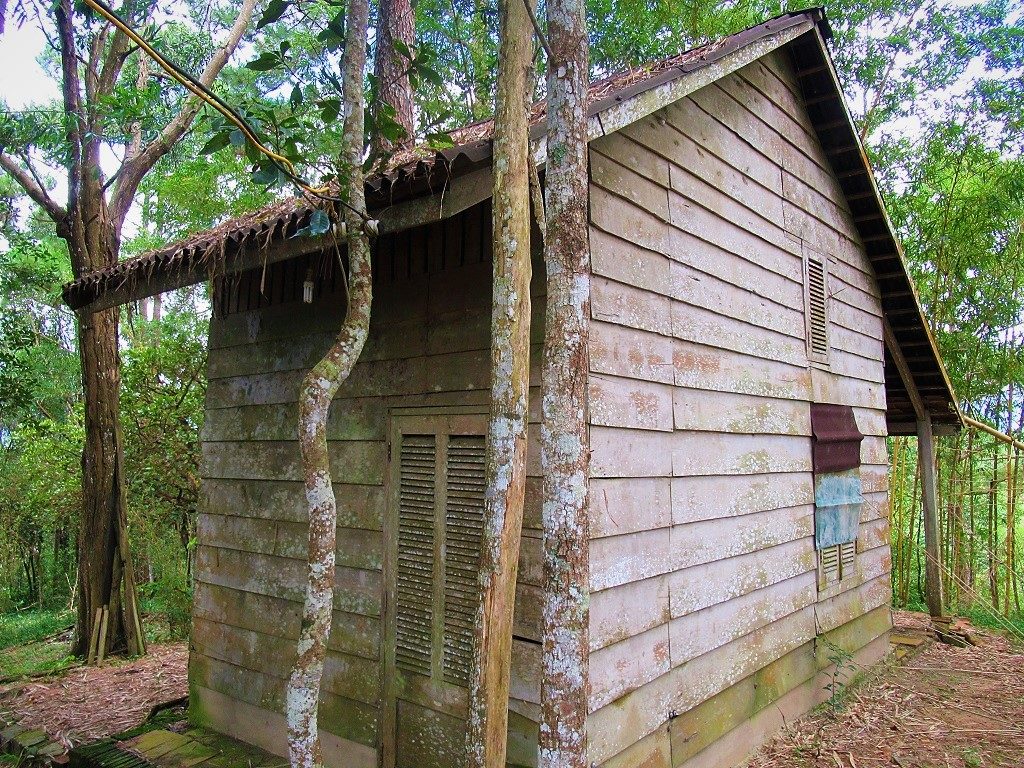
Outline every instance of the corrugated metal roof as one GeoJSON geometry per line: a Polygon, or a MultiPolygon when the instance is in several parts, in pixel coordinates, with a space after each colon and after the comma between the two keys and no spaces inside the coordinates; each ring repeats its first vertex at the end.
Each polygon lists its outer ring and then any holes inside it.
{"type": "MultiPolygon", "coordinates": [[[[738,33],[669,58],[597,81],[591,84],[589,115],[599,115],[639,96],[706,67],[743,48],[810,21],[810,31],[787,43],[811,121],[849,204],[857,228],[878,279],[885,316],[911,368],[914,383],[936,424],[951,430],[961,425],[956,399],[925,318],[859,136],[850,117],[825,41],[831,36],[822,8],[785,14],[738,33]]],[[[268,244],[274,238],[285,239],[306,223],[314,208],[306,198],[292,198],[89,275],[63,287],[64,300],[74,309],[86,308],[109,291],[139,285],[138,296],[145,295],[144,284],[159,274],[184,273],[190,282],[199,282],[223,268],[225,255],[249,243],[268,244]]],[[[389,168],[367,180],[367,200],[371,210],[428,194],[447,187],[456,178],[490,164],[493,122],[487,119],[459,129],[451,134],[457,146],[440,152],[419,148],[396,155],[389,168]]],[[[886,349],[886,393],[890,434],[914,434],[915,411],[905,385],[886,349]]],[[[533,107],[531,119],[533,137],[543,135],[546,106],[542,101],[533,107]]]]}
{"type": "MultiPolygon", "coordinates": [[[[142,254],[89,274],[65,286],[63,292],[65,302],[74,309],[86,307],[107,291],[132,283],[143,283],[159,272],[188,271],[198,283],[215,271],[227,251],[245,241],[267,242],[276,235],[289,235],[304,225],[314,209],[312,202],[304,197],[293,197],[195,234],[183,240],[142,254]]],[[[455,147],[441,151],[420,147],[398,153],[392,157],[389,167],[367,179],[367,202],[369,207],[389,205],[443,188],[455,178],[490,162],[493,121],[489,119],[464,126],[451,133],[455,147]]],[[[589,94],[589,115],[595,115],[606,109],[712,63],[728,53],[783,29],[811,20],[823,24],[824,16],[820,8],[782,15],[754,27],[665,59],[615,74],[592,83],[589,94]]],[[[542,101],[534,105],[531,115],[532,136],[543,134],[546,103],[542,101]]]]}

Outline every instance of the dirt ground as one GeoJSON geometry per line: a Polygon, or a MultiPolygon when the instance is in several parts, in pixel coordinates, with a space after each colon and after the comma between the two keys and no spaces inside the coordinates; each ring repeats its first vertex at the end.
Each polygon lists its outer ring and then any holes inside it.
{"type": "MultiPolygon", "coordinates": [[[[1012,643],[1001,636],[972,628],[978,646],[959,648],[931,641],[900,662],[891,662],[869,672],[864,680],[847,690],[837,713],[827,706],[790,727],[757,753],[748,768],[872,768],[880,765],[901,768],[1024,768],[1024,643],[1012,643]]],[[[181,643],[153,646],[149,656],[130,662],[115,662],[102,668],[76,668],[59,678],[18,682],[0,687],[0,708],[13,712],[25,726],[44,729],[67,746],[119,733],[144,721],[153,706],[186,695],[187,646],[181,643]]],[[[925,615],[895,612],[897,634],[926,636],[929,622],[925,615]]]]}
{"type": "Polygon", "coordinates": [[[78,667],[59,677],[11,683],[0,687],[0,708],[12,713],[21,725],[45,730],[51,737],[68,747],[106,737],[131,728],[144,721],[154,706],[187,695],[187,645],[183,643],[152,645],[147,656],[129,662],[114,660],[101,667],[78,667]]]}
{"type": "MultiPolygon", "coordinates": [[[[882,765],[900,768],[1019,768],[1024,765],[1024,641],[1011,642],[1002,636],[971,627],[971,635],[979,645],[961,648],[936,642],[929,643],[900,662],[891,662],[873,670],[861,684],[850,687],[835,714],[828,705],[789,728],[760,750],[749,763],[748,768],[870,768],[882,765]]],[[[895,633],[927,635],[928,616],[898,611],[894,613],[895,633]]]]}

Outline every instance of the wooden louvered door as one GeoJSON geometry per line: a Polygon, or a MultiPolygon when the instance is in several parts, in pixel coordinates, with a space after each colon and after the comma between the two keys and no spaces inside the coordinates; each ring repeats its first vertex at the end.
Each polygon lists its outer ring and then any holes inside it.
{"type": "Polygon", "coordinates": [[[384,672],[387,699],[382,731],[383,768],[445,768],[464,764],[464,747],[468,715],[468,693],[473,653],[473,630],[479,593],[477,578],[482,534],[486,416],[478,413],[448,413],[425,415],[394,415],[390,439],[389,510],[387,531],[384,672]]]}

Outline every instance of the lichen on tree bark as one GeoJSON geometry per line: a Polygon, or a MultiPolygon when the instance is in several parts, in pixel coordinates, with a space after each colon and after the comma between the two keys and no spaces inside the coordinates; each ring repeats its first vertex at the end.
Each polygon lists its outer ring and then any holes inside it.
{"type": "Polygon", "coordinates": [[[589,559],[588,552],[588,514],[589,436],[587,426],[587,385],[589,368],[590,266],[588,219],[587,123],[588,57],[584,2],[580,0],[549,0],[547,5],[548,41],[552,54],[548,64],[548,98],[545,260],[547,287],[542,383],[541,465],[543,477],[544,598],[543,603],[540,768],[587,768],[586,727],[588,688],[589,559]]]}
{"type": "Polygon", "coordinates": [[[337,339],[325,355],[305,376],[299,392],[299,436],[306,498],[309,511],[309,542],[306,590],[296,659],[287,685],[286,706],[290,763],[296,768],[321,768],[323,759],[317,724],[318,704],[332,614],[334,585],[337,507],[333,491],[326,430],[329,407],[339,387],[352,371],[368,336],[372,294],[370,247],[364,224],[365,211],[364,182],[361,164],[364,145],[364,103],[363,88],[368,18],[368,0],[350,0],[347,18],[347,35],[343,64],[343,89],[347,107],[344,128],[344,154],[342,161],[348,183],[345,215],[348,251],[348,309],[337,339]]]}
{"type": "Polygon", "coordinates": [[[529,376],[530,298],[531,265],[528,118],[523,95],[528,86],[531,63],[530,24],[523,0],[499,0],[500,51],[498,64],[493,153],[493,288],[491,334],[491,394],[485,474],[484,529],[480,568],[481,597],[476,624],[467,765],[471,768],[501,768],[505,766],[512,624],[525,492],[529,376]]]}

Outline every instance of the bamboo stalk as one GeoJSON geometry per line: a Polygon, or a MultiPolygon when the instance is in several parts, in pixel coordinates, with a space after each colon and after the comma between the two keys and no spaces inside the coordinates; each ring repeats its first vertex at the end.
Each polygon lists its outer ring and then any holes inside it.
{"type": "Polygon", "coordinates": [[[983,422],[974,419],[965,415],[961,416],[965,424],[982,431],[1006,443],[1008,443],[1019,450],[1024,450],[1024,442],[1018,439],[1006,434],[983,422]]]}
{"type": "Polygon", "coordinates": [[[1005,545],[1006,563],[1004,569],[1003,604],[1003,617],[1009,617],[1011,607],[1014,571],[1015,517],[1014,511],[1015,501],[1013,462],[1014,448],[1012,444],[1007,445],[1006,464],[1006,526],[1005,545]]]}

